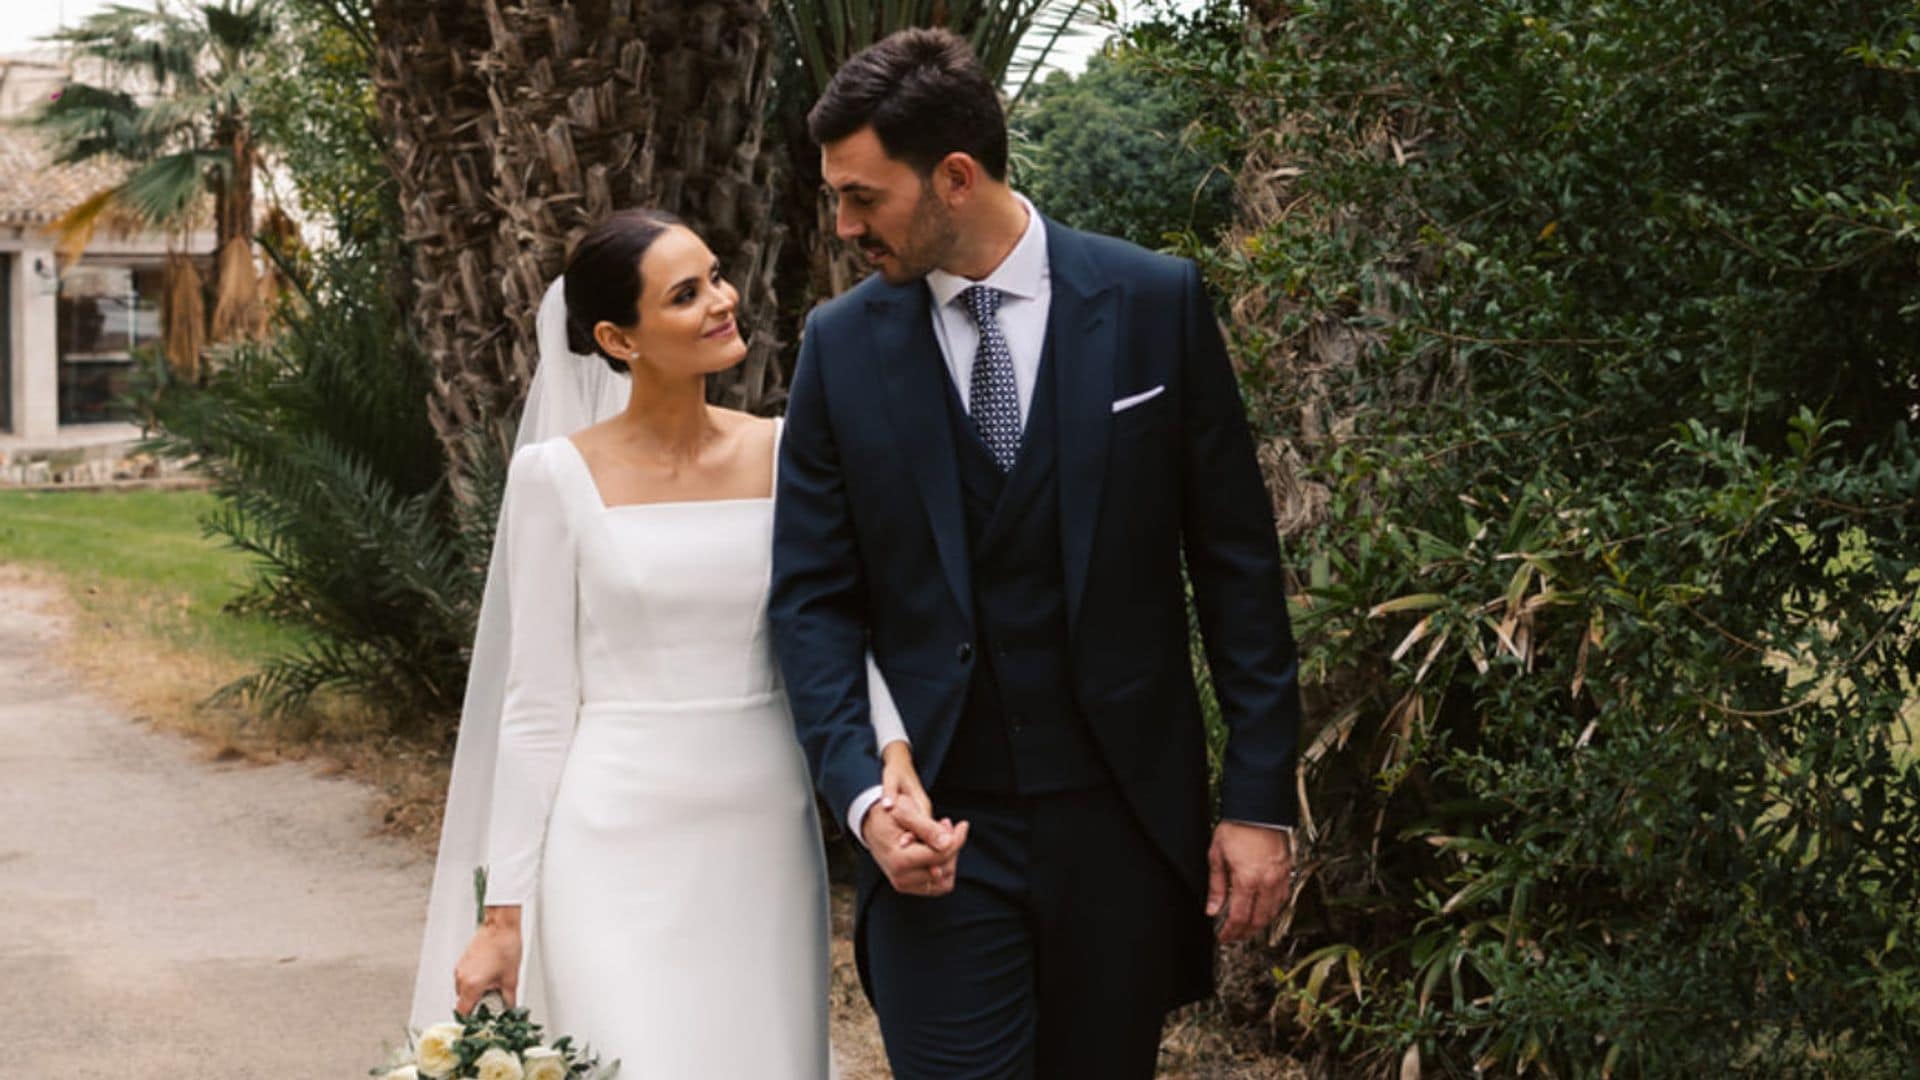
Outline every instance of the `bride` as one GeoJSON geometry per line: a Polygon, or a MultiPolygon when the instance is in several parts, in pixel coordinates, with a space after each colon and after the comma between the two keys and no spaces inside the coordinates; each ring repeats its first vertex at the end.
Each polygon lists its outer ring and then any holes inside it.
{"type": "MultiPolygon", "coordinates": [[[[468,1010],[491,988],[532,1009],[553,1034],[570,1034],[634,1077],[827,1077],[828,912],[824,863],[810,787],[765,625],[778,423],[706,404],[704,377],[740,362],[747,350],[733,318],[738,296],[699,237],[666,213],[627,210],[602,222],[583,239],[540,309],[541,358],[512,461],[463,715],[413,1011],[416,1027],[468,1010]],[[484,864],[484,918],[474,930],[475,868],[484,864]]],[[[894,705],[870,663],[872,714],[889,800],[926,808],[894,705]]]]}

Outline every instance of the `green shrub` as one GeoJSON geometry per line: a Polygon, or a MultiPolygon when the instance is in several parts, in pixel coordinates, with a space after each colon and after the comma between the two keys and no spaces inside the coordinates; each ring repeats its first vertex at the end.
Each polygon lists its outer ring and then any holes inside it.
{"type": "Polygon", "coordinates": [[[193,459],[214,482],[221,504],[206,520],[206,529],[256,558],[260,576],[243,604],[306,629],[304,646],[273,659],[227,692],[256,697],[274,711],[297,708],[321,688],[351,693],[382,709],[399,731],[430,732],[457,715],[504,470],[504,440],[479,438],[476,473],[465,478],[476,497],[456,502],[443,475],[444,455],[426,416],[429,369],[383,288],[387,259],[349,246],[320,256],[320,282],[288,305],[274,338],[228,351],[205,386],[163,385],[150,402],[158,450],[193,459]]]}
{"type": "Polygon", "coordinates": [[[224,692],[256,699],[271,712],[295,711],[319,690],[347,693],[372,706],[398,731],[438,736],[450,733],[464,691],[468,655],[505,469],[505,430],[477,430],[467,471],[452,476],[427,412],[433,374],[399,309],[407,293],[399,209],[378,132],[370,75],[374,44],[367,0],[295,0],[286,9],[288,63],[256,88],[257,122],[281,155],[290,195],[304,220],[323,228],[323,247],[313,252],[284,230],[260,240],[293,290],[276,310],[271,338],[219,350],[203,385],[180,384],[162,367],[148,367],[131,403],[157,433],[155,448],[188,459],[214,480],[218,507],[205,518],[205,530],[253,557],[257,577],[239,604],[300,628],[296,642],[224,692]]]}
{"type": "Polygon", "coordinates": [[[285,29],[280,45],[285,54],[254,89],[255,125],[287,167],[279,174],[306,221],[326,227],[329,234],[357,243],[377,245],[393,235],[399,220],[393,174],[385,158],[385,137],[381,134],[370,72],[373,65],[371,0],[284,0],[277,12],[285,29]]]}
{"type": "MultiPolygon", "coordinates": [[[[1121,237],[1150,248],[1164,247],[1175,237],[1192,233],[1211,243],[1232,219],[1232,162],[1239,149],[1216,138],[1227,116],[1215,100],[1188,92],[1187,84],[1156,69],[1142,51],[1121,44],[1093,57],[1077,78],[1057,70],[1018,99],[1011,120],[1021,152],[1015,182],[1043,211],[1073,227],[1121,237]]],[[[1210,48],[1228,52],[1237,44],[1237,25],[1217,3],[1190,19],[1173,17],[1135,29],[1135,33],[1189,51],[1210,48]]]]}
{"type": "Polygon", "coordinates": [[[1920,697],[1920,234],[1909,185],[1920,154],[1920,79],[1909,70],[1920,14],[1911,2],[1803,4],[1310,1],[1272,5],[1238,65],[1184,64],[1195,85],[1236,102],[1248,153],[1236,232],[1202,256],[1235,314],[1234,341],[1303,583],[1310,847],[1290,939],[1263,957],[1278,973],[1282,1038],[1328,1075],[1907,1075],[1920,1045],[1920,777],[1912,751],[1920,697]]]}

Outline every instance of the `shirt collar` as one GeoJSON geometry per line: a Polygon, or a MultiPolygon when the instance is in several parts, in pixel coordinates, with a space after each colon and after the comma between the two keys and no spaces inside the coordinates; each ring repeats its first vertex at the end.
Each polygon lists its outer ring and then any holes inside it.
{"type": "Polygon", "coordinates": [[[967,287],[976,284],[988,285],[1013,298],[1034,299],[1040,295],[1049,269],[1045,229],[1041,216],[1028,199],[1016,192],[1015,197],[1027,211],[1027,222],[1023,234],[1012,250],[986,278],[976,282],[940,269],[930,270],[925,279],[936,303],[942,306],[952,303],[967,287]]]}

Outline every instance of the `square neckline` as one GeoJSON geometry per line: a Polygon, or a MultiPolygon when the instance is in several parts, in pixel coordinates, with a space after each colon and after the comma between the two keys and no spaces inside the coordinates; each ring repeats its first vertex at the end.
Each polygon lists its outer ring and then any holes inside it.
{"type": "MultiPolygon", "coordinates": [[[[566,445],[598,507],[603,512],[609,512],[660,507],[676,507],[774,503],[775,495],[733,497],[702,499],[656,500],[619,503],[608,503],[582,452],[571,435],[561,435],[558,440],[566,445]]],[[[784,418],[775,417],[774,447],[775,467],[773,482],[776,492],[778,483],[778,456],[780,441],[784,431],[784,418]]]]}

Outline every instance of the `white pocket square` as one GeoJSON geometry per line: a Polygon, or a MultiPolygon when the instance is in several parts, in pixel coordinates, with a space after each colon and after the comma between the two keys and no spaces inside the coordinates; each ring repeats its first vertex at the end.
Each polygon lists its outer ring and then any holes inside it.
{"type": "Polygon", "coordinates": [[[1165,391],[1164,383],[1146,391],[1117,400],[1112,403],[1112,412],[1116,414],[1144,403],[1156,397],[1165,391]]]}

